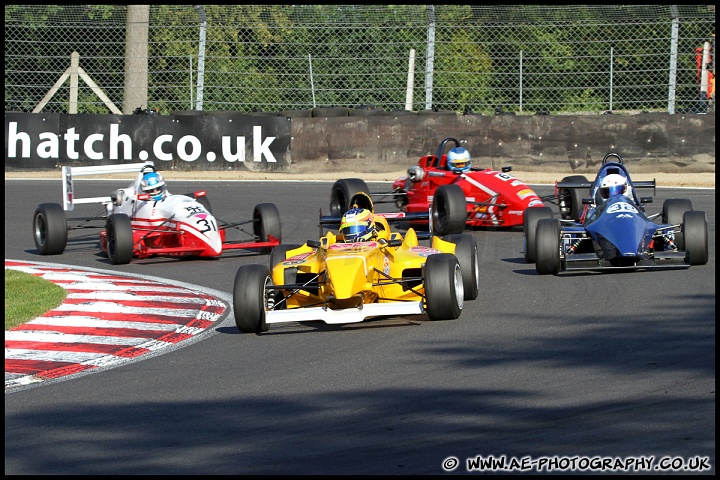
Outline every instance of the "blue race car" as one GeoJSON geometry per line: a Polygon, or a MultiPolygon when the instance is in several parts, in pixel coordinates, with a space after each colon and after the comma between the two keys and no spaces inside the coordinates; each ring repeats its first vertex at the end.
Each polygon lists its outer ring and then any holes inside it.
{"type": "Polygon", "coordinates": [[[619,154],[609,152],[604,158],[595,180],[591,183],[585,177],[577,176],[556,183],[555,191],[562,219],[555,219],[549,207],[530,209],[526,212],[523,225],[525,258],[528,263],[535,263],[537,272],[542,275],[572,270],[613,270],[665,268],[686,268],[692,265],[703,265],[708,263],[708,236],[705,212],[694,210],[689,199],[666,199],[661,212],[648,216],[643,205],[652,202],[652,197],[639,197],[636,190],[644,188],[655,188],[655,180],[633,182],[619,154]]]}

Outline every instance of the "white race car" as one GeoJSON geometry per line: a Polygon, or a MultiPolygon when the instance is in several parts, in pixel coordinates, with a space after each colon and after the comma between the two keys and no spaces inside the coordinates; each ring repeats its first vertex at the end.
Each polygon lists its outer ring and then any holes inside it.
{"type": "Polygon", "coordinates": [[[260,253],[268,253],[281,242],[281,225],[279,212],[273,203],[263,203],[255,205],[251,219],[232,223],[223,222],[213,216],[211,206],[204,190],[182,195],[167,193],[161,200],[153,200],[148,193],[142,193],[140,185],[143,174],[154,169],[153,162],[127,164],[78,167],[63,166],[62,170],[63,182],[63,204],[45,203],[38,205],[33,216],[33,235],[36,247],[41,255],[54,255],[63,253],[68,243],[69,233],[90,228],[99,230],[100,247],[107,255],[112,264],[127,264],[135,257],[142,258],[153,256],[186,256],[209,257],[218,256],[229,249],[255,249],[260,253]],[[74,176],[124,173],[137,172],[136,181],[127,187],[116,190],[106,197],[94,197],[78,198],[75,194],[74,176]],[[101,211],[92,216],[68,218],[66,212],[74,211],[77,204],[101,204],[101,211]],[[226,233],[231,228],[248,238],[229,240],[226,233]],[[242,230],[243,225],[251,225],[252,231],[242,230]]]}

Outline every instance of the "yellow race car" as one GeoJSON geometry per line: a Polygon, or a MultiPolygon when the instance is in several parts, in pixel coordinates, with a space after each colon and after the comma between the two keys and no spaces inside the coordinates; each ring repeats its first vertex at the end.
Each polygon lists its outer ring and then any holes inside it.
{"type": "Polygon", "coordinates": [[[363,237],[354,237],[349,222],[344,223],[347,213],[341,218],[320,216],[320,241],[310,240],[302,245],[280,245],[274,248],[270,257],[270,266],[254,264],[240,266],[235,277],[233,289],[233,302],[235,322],[240,331],[248,333],[267,332],[270,324],[321,320],[328,324],[344,324],[361,322],[370,317],[425,314],[432,320],[446,320],[459,318],[465,301],[477,298],[479,290],[479,262],[476,242],[471,234],[455,233],[442,237],[429,235],[430,246],[420,245],[417,232],[410,227],[404,235],[391,231],[389,223],[397,218],[392,214],[375,213],[369,196],[360,193],[353,198],[354,210],[371,219],[368,224],[373,234],[363,237]],[[322,234],[325,228],[340,223],[340,229],[322,234]],[[356,208],[359,202],[364,208],[356,208]]]}

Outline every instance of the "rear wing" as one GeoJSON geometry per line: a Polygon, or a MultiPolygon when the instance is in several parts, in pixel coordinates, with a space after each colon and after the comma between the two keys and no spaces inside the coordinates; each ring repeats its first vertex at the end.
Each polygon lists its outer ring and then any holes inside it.
{"type": "Polygon", "coordinates": [[[100,203],[111,202],[110,196],[78,198],[75,195],[73,177],[82,176],[104,174],[114,174],[121,173],[140,172],[142,168],[148,165],[152,166],[155,164],[151,161],[140,163],[94,166],[84,166],[80,167],[62,166],[63,188],[63,209],[66,211],[73,211],[75,204],[100,203]]]}
{"type": "MultiPolygon", "coordinates": [[[[555,183],[556,192],[558,189],[587,188],[587,189],[592,188],[593,182],[564,182],[560,181],[555,183]]],[[[656,181],[654,178],[653,180],[641,181],[631,181],[630,184],[634,189],[643,188],[653,188],[653,197],[656,193],[656,181]]]]}
{"type": "Polygon", "coordinates": [[[631,181],[631,186],[636,189],[639,188],[652,188],[653,190],[653,195],[655,195],[656,191],[656,180],[654,179],[650,181],[631,181]]]}

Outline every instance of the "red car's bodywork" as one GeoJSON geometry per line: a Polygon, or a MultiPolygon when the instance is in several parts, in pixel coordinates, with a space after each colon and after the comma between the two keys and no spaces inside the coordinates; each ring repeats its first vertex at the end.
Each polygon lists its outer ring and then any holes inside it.
{"type": "Polygon", "coordinates": [[[442,185],[455,184],[463,190],[467,204],[467,227],[510,227],[523,225],[524,212],[528,208],[544,206],[543,200],[527,184],[507,173],[511,170],[508,166],[501,171],[474,167],[465,173],[454,173],[447,168],[444,150],[446,144],[453,142],[459,147],[459,142],[451,137],[442,141],[436,155],[428,155],[419,159],[417,166],[411,166],[408,170],[408,175],[394,180],[393,187],[397,204],[406,213],[427,212],[437,189],[442,185]]]}

